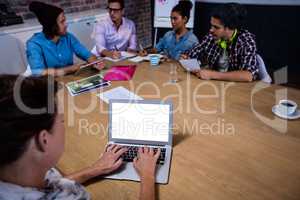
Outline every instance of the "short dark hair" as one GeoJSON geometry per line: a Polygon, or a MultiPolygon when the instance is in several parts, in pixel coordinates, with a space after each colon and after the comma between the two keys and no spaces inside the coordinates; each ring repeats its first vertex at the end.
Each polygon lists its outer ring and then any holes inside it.
{"type": "Polygon", "coordinates": [[[230,29],[240,29],[244,25],[247,12],[243,5],[236,3],[225,3],[227,4],[223,4],[215,8],[212,13],[211,16],[220,20],[224,26],[230,29]]]}
{"type": "Polygon", "coordinates": [[[174,8],[173,6],[172,12],[176,12],[183,17],[187,17],[187,23],[189,20],[190,16],[190,12],[193,6],[192,2],[188,0],[181,0],[174,8]]]}
{"type": "Polygon", "coordinates": [[[122,10],[125,6],[124,1],[125,0],[108,0],[108,4],[113,3],[119,3],[121,7],[122,10]]]}
{"type": "Polygon", "coordinates": [[[53,77],[25,77],[14,75],[0,75],[0,153],[0,167],[6,166],[20,158],[27,149],[29,140],[38,134],[41,130],[52,130],[57,112],[56,100],[56,94],[58,90],[58,85],[53,77]],[[47,108],[49,103],[53,103],[54,107],[53,111],[46,110],[47,112],[39,114],[30,114],[20,108],[19,103],[15,98],[16,93],[15,86],[20,83],[20,91],[18,94],[23,103],[28,107],[32,109],[47,108]],[[48,88],[51,88],[51,92],[49,92],[48,88]]]}

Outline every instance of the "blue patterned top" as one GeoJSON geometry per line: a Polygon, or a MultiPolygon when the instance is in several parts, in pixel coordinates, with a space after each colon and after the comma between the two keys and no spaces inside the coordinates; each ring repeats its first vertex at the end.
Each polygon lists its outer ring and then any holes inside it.
{"type": "Polygon", "coordinates": [[[198,44],[198,40],[196,36],[191,32],[193,31],[188,31],[185,35],[181,36],[177,42],[176,37],[176,33],[173,31],[169,31],[161,38],[158,44],[157,44],[155,48],[156,48],[158,52],[163,52],[169,56],[167,57],[169,57],[173,59],[178,60],[180,59],[180,55],[184,53],[188,50],[190,49],[197,44],[198,44]]]}

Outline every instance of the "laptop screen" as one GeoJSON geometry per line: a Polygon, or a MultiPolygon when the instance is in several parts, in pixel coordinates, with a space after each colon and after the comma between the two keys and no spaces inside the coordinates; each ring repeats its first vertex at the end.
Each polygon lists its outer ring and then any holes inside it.
{"type": "Polygon", "coordinates": [[[168,142],[169,137],[170,121],[170,113],[171,109],[169,104],[158,104],[136,103],[132,102],[130,103],[121,103],[112,103],[111,108],[111,138],[115,139],[136,140],[149,141],[168,142]]]}

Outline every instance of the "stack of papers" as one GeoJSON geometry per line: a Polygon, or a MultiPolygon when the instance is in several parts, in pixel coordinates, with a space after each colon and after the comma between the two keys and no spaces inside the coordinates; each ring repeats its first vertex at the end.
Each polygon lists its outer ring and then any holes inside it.
{"type": "Polygon", "coordinates": [[[125,51],[121,51],[121,57],[118,59],[113,59],[109,57],[104,57],[105,60],[108,60],[114,62],[118,62],[126,59],[131,58],[136,56],[136,54],[130,53],[125,51]]]}
{"type": "Polygon", "coordinates": [[[109,86],[111,84],[110,81],[108,81],[104,80],[102,76],[98,74],[87,78],[76,81],[70,82],[66,84],[66,86],[69,92],[72,96],[75,96],[84,92],[86,92],[96,88],[109,86]]]}
{"type": "Polygon", "coordinates": [[[144,58],[146,57],[137,56],[136,57],[129,59],[129,61],[137,63],[144,61],[144,58]]]}
{"type": "Polygon", "coordinates": [[[200,65],[201,63],[196,59],[182,59],[178,61],[180,62],[180,63],[187,71],[191,72],[192,71],[196,71],[200,70],[200,65]]]}
{"type": "Polygon", "coordinates": [[[160,59],[163,58],[163,55],[159,54],[149,54],[146,56],[141,57],[143,56],[137,56],[133,58],[129,59],[129,61],[138,63],[139,62],[146,61],[150,61],[150,56],[155,55],[159,56],[160,59]]]}
{"type": "Polygon", "coordinates": [[[108,104],[110,100],[115,99],[135,100],[142,100],[144,99],[137,95],[132,92],[131,92],[125,88],[121,86],[120,87],[114,88],[105,92],[101,93],[97,95],[102,100],[108,104]]]}

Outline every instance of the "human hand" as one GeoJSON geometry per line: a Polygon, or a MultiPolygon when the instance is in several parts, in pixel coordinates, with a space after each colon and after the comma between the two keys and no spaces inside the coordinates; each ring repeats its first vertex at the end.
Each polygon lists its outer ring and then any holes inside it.
{"type": "Polygon", "coordinates": [[[148,55],[148,52],[145,50],[141,50],[143,51],[139,51],[138,55],[143,57],[148,55]]]}
{"type": "Polygon", "coordinates": [[[105,67],[105,63],[102,61],[92,66],[94,67],[94,68],[100,71],[101,70],[105,67]]]}
{"type": "Polygon", "coordinates": [[[75,73],[80,69],[81,64],[75,64],[69,67],[65,68],[64,72],[66,73],[64,74],[75,73]]]}
{"type": "Polygon", "coordinates": [[[214,71],[205,69],[200,70],[191,72],[196,75],[198,77],[204,80],[208,80],[213,79],[214,71]]]}
{"type": "Polygon", "coordinates": [[[181,54],[180,57],[180,59],[188,59],[188,56],[185,54],[181,54]]]}
{"type": "Polygon", "coordinates": [[[121,56],[121,52],[119,51],[112,51],[111,54],[111,58],[114,59],[119,59],[121,56]]]}
{"type": "Polygon", "coordinates": [[[110,173],[114,171],[120,167],[122,163],[122,158],[120,158],[121,155],[127,151],[127,149],[119,145],[108,145],[106,151],[102,153],[99,160],[97,161],[91,166],[94,176],[96,176],[110,173]]]}
{"type": "Polygon", "coordinates": [[[139,175],[142,181],[143,180],[148,178],[153,179],[154,179],[156,166],[156,163],[160,155],[160,150],[159,148],[155,154],[153,148],[144,147],[140,147],[138,151],[138,157],[134,158],[133,163],[135,169],[139,175]]]}
{"type": "Polygon", "coordinates": [[[214,71],[212,70],[203,69],[199,71],[199,75],[201,76],[197,76],[200,78],[204,80],[207,80],[214,79],[214,71]]]}

